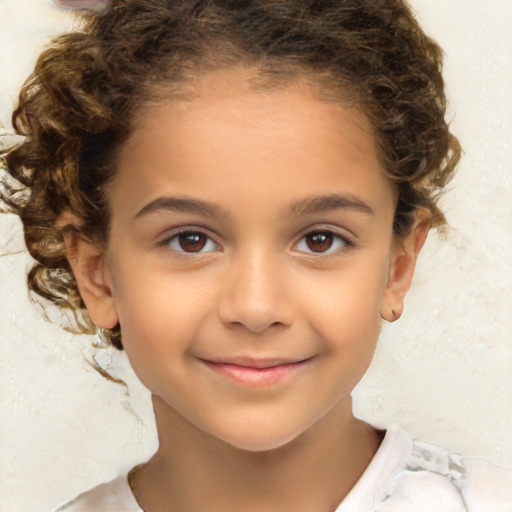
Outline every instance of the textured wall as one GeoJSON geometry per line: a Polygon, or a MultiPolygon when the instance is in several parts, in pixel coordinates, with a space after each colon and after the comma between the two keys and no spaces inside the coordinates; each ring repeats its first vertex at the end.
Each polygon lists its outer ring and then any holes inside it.
{"type": "MultiPolygon", "coordinates": [[[[512,254],[512,153],[510,141],[512,110],[510,87],[512,76],[512,2],[505,0],[419,0],[412,1],[425,28],[446,50],[446,76],[453,129],[460,138],[467,155],[444,203],[451,229],[445,239],[431,235],[421,259],[403,319],[385,328],[373,365],[354,393],[357,413],[378,426],[398,421],[415,436],[465,454],[512,465],[512,442],[509,432],[512,421],[512,275],[509,262],[512,254]]],[[[0,215],[0,444],[0,511],[5,512],[44,512],[76,493],[116,475],[118,471],[148,457],[157,446],[148,395],[134,377],[122,354],[105,352],[97,357],[128,382],[133,399],[128,403],[123,389],[102,379],[85,365],[90,338],[67,335],[54,325],[44,322],[26,297],[25,274],[31,259],[26,255],[17,219],[0,215]],[[129,403],[143,420],[139,421],[129,411],[129,403]]],[[[7,130],[16,92],[49,35],[72,28],[71,16],[52,7],[49,0],[0,0],[0,120],[7,130]]]]}

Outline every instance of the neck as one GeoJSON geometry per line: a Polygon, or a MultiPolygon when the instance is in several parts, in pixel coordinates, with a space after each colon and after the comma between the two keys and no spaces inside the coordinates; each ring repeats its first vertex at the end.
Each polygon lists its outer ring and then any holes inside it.
{"type": "Polygon", "coordinates": [[[284,446],[269,451],[255,452],[238,449],[203,432],[186,421],[158,397],[152,397],[160,444],[158,450],[149,462],[133,475],[130,484],[139,503],[145,512],[176,511],[184,512],[201,510],[229,512],[243,510],[247,512],[313,510],[333,512],[365,470],[379,446],[381,438],[373,428],[353,416],[350,403],[341,403],[305,433],[284,446]]]}

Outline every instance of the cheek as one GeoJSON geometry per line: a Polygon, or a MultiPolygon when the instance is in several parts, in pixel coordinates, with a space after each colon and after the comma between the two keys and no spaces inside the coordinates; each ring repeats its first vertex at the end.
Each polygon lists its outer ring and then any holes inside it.
{"type": "Polygon", "coordinates": [[[186,350],[187,346],[186,342],[192,338],[201,316],[203,302],[199,296],[193,293],[193,288],[185,279],[176,279],[171,276],[167,278],[153,272],[141,272],[137,273],[132,271],[117,279],[118,284],[114,298],[120,321],[123,344],[127,352],[137,353],[142,363],[162,356],[169,353],[175,354],[186,350]]]}
{"type": "Polygon", "coordinates": [[[363,357],[365,353],[371,355],[380,332],[381,326],[380,310],[387,282],[386,265],[384,260],[373,262],[373,272],[371,262],[366,265],[361,265],[359,271],[352,267],[348,270],[329,276],[320,287],[316,287],[309,293],[305,306],[315,318],[314,324],[325,342],[327,350],[338,350],[359,352],[363,357]],[[314,304],[314,308],[309,307],[314,304]]]}
{"type": "Polygon", "coordinates": [[[330,390],[332,401],[351,392],[366,372],[371,363],[381,330],[380,305],[384,286],[359,275],[359,278],[347,279],[339,286],[331,288],[328,292],[318,296],[317,315],[315,321],[317,328],[317,334],[321,340],[324,364],[322,373],[319,377],[318,386],[330,390]]]}

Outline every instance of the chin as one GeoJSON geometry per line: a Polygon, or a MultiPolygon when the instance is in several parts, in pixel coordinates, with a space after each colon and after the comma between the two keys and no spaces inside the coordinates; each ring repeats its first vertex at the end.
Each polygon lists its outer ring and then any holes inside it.
{"type": "Polygon", "coordinates": [[[218,432],[215,437],[227,444],[239,450],[256,453],[276,450],[288,445],[303,435],[303,431],[296,428],[291,429],[287,429],[280,425],[280,428],[270,425],[264,425],[258,426],[246,423],[245,425],[233,432],[233,428],[228,431],[218,432]]]}
{"type": "Polygon", "coordinates": [[[245,438],[227,439],[224,441],[237,449],[243,451],[255,453],[259,453],[277,450],[287,445],[295,439],[295,437],[284,439],[276,439],[274,438],[270,439],[267,437],[263,438],[256,436],[250,438],[246,436],[245,438]]]}

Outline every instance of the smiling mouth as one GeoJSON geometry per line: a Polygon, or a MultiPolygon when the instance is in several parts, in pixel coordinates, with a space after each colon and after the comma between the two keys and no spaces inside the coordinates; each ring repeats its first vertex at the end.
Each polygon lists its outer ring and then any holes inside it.
{"type": "Polygon", "coordinates": [[[217,374],[230,381],[240,385],[252,387],[264,387],[274,385],[296,374],[310,363],[315,357],[293,361],[269,359],[239,359],[227,361],[213,361],[202,359],[203,363],[217,374]]]}

